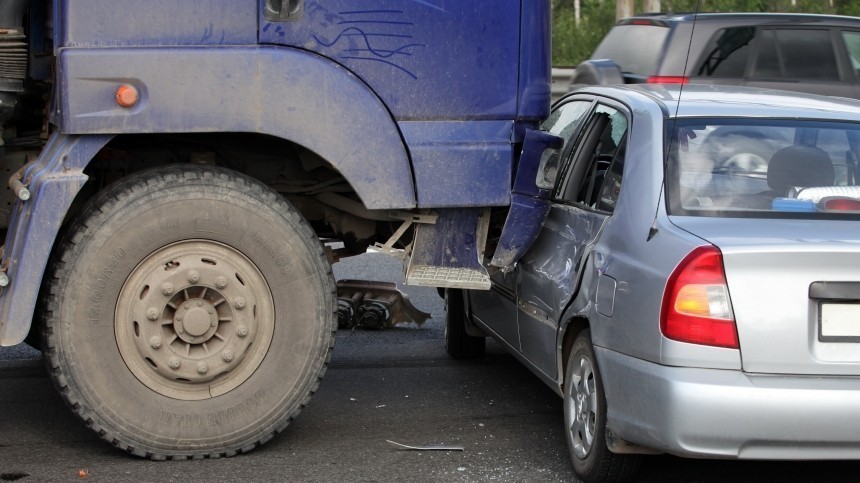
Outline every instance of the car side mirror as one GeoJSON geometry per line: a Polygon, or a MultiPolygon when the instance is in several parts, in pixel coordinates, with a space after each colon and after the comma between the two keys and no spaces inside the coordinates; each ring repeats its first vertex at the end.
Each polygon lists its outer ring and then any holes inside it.
{"type": "Polygon", "coordinates": [[[514,190],[515,193],[544,198],[549,194],[545,192],[540,194],[540,191],[551,190],[554,186],[560,163],[560,153],[564,143],[563,138],[551,133],[543,131],[530,130],[525,133],[514,190]]]}
{"type": "Polygon", "coordinates": [[[556,177],[558,172],[560,155],[560,148],[546,147],[542,154],[535,182],[538,188],[547,190],[551,190],[555,185],[556,177]]]}

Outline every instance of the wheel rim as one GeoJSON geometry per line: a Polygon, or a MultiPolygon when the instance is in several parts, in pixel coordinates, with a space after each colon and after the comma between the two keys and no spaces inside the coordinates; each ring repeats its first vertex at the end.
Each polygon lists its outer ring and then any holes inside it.
{"type": "Polygon", "coordinates": [[[574,452],[578,458],[585,458],[590,451],[594,441],[598,407],[596,381],[592,363],[587,357],[581,357],[576,365],[574,366],[567,400],[568,412],[571,416],[569,423],[569,430],[574,452]]]}
{"type": "Polygon", "coordinates": [[[158,250],[145,259],[133,270],[120,291],[115,318],[115,331],[118,347],[125,364],[140,382],[161,395],[181,400],[200,400],[223,394],[235,388],[251,377],[264,358],[272,339],[274,330],[274,304],[272,294],[260,270],[240,252],[224,244],[203,240],[190,240],[175,243],[158,250]]]}

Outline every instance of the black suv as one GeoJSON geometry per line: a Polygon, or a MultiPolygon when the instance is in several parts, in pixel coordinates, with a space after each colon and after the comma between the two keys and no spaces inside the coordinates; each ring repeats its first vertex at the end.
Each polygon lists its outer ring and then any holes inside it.
{"type": "Polygon", "coordinates": [[[802,14],[727,13],[723,14],[674,14],[644,15],[621,20],[605,37],[589,60],[579,65],[572,81],[572,88],[580,85],[634,83],[694,83],[743,85],[855,98],[860,98],[860,18],[839,16],[802,14]]]}

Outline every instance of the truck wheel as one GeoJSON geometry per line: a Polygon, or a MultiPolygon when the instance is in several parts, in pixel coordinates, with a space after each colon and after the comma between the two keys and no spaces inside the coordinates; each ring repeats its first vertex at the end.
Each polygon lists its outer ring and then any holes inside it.
{"type": "Polygon", "coordinates": [[[586,329],[579,334],[575,340],[568,358],[563,387],[565,433],[575,474],[585,482],[623,482],[632,479],[641,461],[641,455],[617,454],[610,452],[606,445],[606,422],[607,406],[600,375],[590,338],[590,330],[586,329]]]}
{"type": "Polygon", "coordinates": [[[104,439],[133,454],[154,459],[230,456],[251,450],[284,429],[306,404],[322,379],[333,347],[336,324],[336,290],[331,270],[317,237],[296,210],[275,192],[249,178],[223,169],[197,166],[164,168],[138,173],[110,187],[91,202],[58,247],[43,296],[44,352],[51,376],[66,402],[81,419],[104,439]]]}
{"type": "Polygon", "coordinates": [[[445,289],[446,314],[445,319],[445,338],[446,350],[453,358],[458,359],[478,358],[484,355],[486,343],[485,337],[478,337],[468,334],[466,330],[466,315],[463,290],[453,289],[445,289]]]}

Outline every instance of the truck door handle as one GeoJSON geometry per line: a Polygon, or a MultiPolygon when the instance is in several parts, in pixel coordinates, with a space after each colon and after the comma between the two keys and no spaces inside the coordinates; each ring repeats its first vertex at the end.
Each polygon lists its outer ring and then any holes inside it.
{"type": "Polygon", "coordinates": [[[280,21],[295,20],[301,13],[304,0],[265,0],[265,19],[272,21],[280,21]]]}

